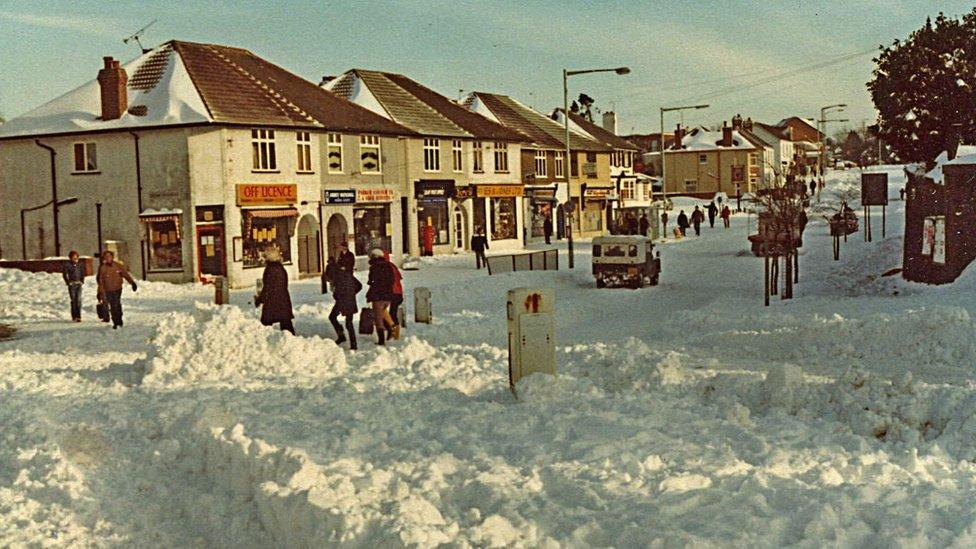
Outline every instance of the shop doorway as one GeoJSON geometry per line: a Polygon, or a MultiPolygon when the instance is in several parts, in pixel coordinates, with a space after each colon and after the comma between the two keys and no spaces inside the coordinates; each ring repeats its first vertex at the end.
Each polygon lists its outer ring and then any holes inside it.
{"type": "Polygon", "coordinates": [[[339,245],[344,242],[348,242],[348,228],[346,220],[344,216],[340,214],[333,214],[329,219],[326,229],[327,235],[326,244],[327,242],[327,253],[328,257],[337,257],[339,245]]]}
{"type": "Polygon", "coordinates": [[[198,274],[201,279],[207,276],[226,276],[226,255],[224,249],[224,225],[203,225],[197,227],[197,242],[198,274]]]}
{"type": "Polygon", "coordinates": [[[307,214],[300,219],[297,230],[298,261],[299,275],[306,275],[317,274],[321,272],[320,251],[320,239],[317,220],[313,215],[307,214]]]}
{"type": "Polygon", "coordinates": [[[566,237],[566,221],[564,207],[561,203],[556,210],[556,227],[557,231],[556,238],[561,240],[566,237]]]}
{"type": "Polygon", "coordinates": [[[467,214],[463,206],[457,205],[454,210],[454,231],[455,249],[462,251],[466,249],[468,244],[467,231],[468,233],[467,214]]]}

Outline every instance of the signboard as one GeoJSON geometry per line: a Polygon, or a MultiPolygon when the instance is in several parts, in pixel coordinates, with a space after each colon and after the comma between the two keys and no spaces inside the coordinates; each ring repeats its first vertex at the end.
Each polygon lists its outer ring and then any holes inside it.
{"type": "Polygon", "coordinates": [[[862,206],[884,206],[888,204],[888,173],[862,173],[861,178],[861,200],[862,206]]]}
{"type": "Polygon", "coordinates": [[[597,174],[597,166],[596,162],[585,162],[582,166],[582,170],[584,174],[589,176],[597,174]]]}
{"type": "Polygon", "coordinates": [[[586,198],[605,198],[609,197],[613,193],[614,189],[609,187],[601,188],[592,188],[588,187],[584,190],[583,195],[586,198]]]}
{"type": "Polygon", "coordinates": [[[357,199],[357,194],[355,190],[351,189],[345,189],[341,190],[324,190],[324,204],[354,204],[357,199]]]}
{"type": "Polygon", "coordinates": [[[524,193],[524,188],[520,185],[475,185],[475,194],[477,197],[496,198],[521,197],[524,193]]]}
{"type": "Polygon", "coordinates": [[[237,184],[236,189],[237,203],[240,206],[295,204],[297,201],[297,184],[237,184]]]}
{"type": "Polygon", "coordinates": [[[453,198],[455,191],[454,180],[420,180],[415,183],[415,198],[433,200],[440,199],[453,198]]]}
{"type": "Polygon", "coordinates": [[[395,193],[394,189],[386,188],[368,188],[364,189],[357,189],[357,202],[389,202],[393,201],[395,197],[395,193]]]}
{"type": "Polygon", "coordinates": [[[746,179],[745,166],[731,166],[732,182],[734,183],[745,183],[746,179]]]}
{"type": "Polygon", "coordinates": [[[922,242],[921,253],[923,255],[931,255],[934,247],[935,235],[935,218],[928,217],[923,220],[922,242]]]}
{"type": "Polygon", "coordinates": [[[469,199],[473,197],[473,191],[471,187],[457,187],[455,190],[455,195],[454,197],[456,201],[461,201],[469,199]]]}
{"type": "Polygon", "coordinates": [[[945,218],[941,216],[934,218],[934,234],[932,252],[932,259],[933,263],[945,264],[945,259],[946,246],[945,237],[945,218]]]}

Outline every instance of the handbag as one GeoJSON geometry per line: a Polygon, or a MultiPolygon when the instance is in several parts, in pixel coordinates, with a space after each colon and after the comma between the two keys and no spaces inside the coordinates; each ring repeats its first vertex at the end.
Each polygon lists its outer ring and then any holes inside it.
{"type": "Polygon", "coordinates": [[[96,314],[99,319],[103,322],[108,322],[110,319],[110,313],[108,305],[106,302],[99,300],[96,305],[96,314]]]}
{"type": "Polygon", "coordinates": [[[371,335],[374,333],[375,321],[374,311],[370,308],[364,308],[360,314],[358,333],[362,335],[371,335]]]}

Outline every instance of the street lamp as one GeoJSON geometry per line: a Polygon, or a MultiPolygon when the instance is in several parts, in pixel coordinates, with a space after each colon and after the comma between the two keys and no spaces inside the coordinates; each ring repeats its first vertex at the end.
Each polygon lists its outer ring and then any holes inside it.
{"type": "MultiPolygon", "coordinates": [[[[667,112],[704,109],[709,107],[709,104],[702,104],[698,105],[694,105],[670,107],[664,107],[660,108],[660,122],[661,158],[661,176],[663,200],[666,208],[667,200],[665,172],[665,150],[666,150],[664,134],[664,114],[667,112]]],[[[676,142],[675,145],[681,145],[676,142]]]]}
{"type": "MultiPolygon", "coordinates": [[[[57,208],[78,202],[77,196],[56,201],[52,200],[41,205],[29,208],[20,209],[21,234],[22,246],[22,259],[26,261],[26,239],[25,216],[27,212],[39,210],[54,205],[57,210],[57,208]]],[[[59,252],[59,247],[56,251],[56,256],[59,252]]]]}
{"type": "MultiPolygon", "coordinates": [[[[565,161],[564,172],[566,176],[567,194],[567,203],[570,207],[570,211],[566,213],[566,224],[568,239],[568,265],[570,269],[574,268],[574,252],[572,228],[572,218],[575,211],[570,190],[571,165],[572,167],[571,156],[569,122],[568,79],[571,76],[590,73],[613,72],[618,75],[627,75],[631,70],[627,67],[619,67],[615,68],[573,70],[563,69],[564,108],[563,113],[565,125],[565,161]]],[[[582,165],[578,169],[581,177],[582,165]]]]}
{"type": "Polygon", "coordinates": [[[826,119],[826,113],[833,111],[842,113],[847,106],[847,104],[834,104],[825,106],[820,109],[821,114],[819,122],[822,132],[820,137],[821,145],[821,159],[820,163],[821,167],[821,173],[826,163],[826,140],[827,122],[847,122],[849,119],[836,119],[830,120],[826,119]]]}

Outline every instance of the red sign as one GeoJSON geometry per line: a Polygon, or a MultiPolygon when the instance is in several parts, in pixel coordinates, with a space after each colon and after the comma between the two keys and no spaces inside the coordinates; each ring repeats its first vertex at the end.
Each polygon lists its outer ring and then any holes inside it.
{"type": "Polygon", "coordinates": [[[356,190],[358,202],[390,202],[394,200],[395,193],[393,189],[387,188],[361,188],[356,190]]]}
{"type": "Polygon", "coordinates": [[[540,294],[534,293],[527,296],[524,304],[526,312],[538,313],[540,304],[542,298],[540,294]]]}

